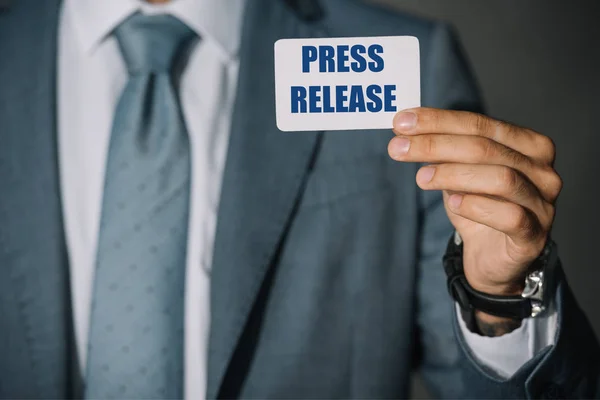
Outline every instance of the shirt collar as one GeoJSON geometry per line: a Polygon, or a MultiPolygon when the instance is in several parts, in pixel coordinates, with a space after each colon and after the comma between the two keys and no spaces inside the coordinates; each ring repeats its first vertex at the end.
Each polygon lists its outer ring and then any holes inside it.
{"type": "Polygon", "coordinates": [[[168,13],[178,18],[192,29],[204,40],[210,40],[215,42],[228,58],[237,58],[241,37],[242,19],[246,0],[173,0],[165,4],[157,5],[151,5],[142,0],[65,0],[65,6],[70,8],[78,35],[86,52],[91,52],[108,37],[114,28],[131,14],[139,11],[146,13],[168,13]]]}

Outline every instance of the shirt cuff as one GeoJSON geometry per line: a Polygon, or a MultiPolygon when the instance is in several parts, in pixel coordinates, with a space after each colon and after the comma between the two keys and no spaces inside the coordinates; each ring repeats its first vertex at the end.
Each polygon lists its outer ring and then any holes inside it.
{"type": "Polygon", "coordinates": [[[557,314],[555,309],[549,309],[546,313],[535,318],[525,318],[520,327],[507,334],[496,337],[486,337],[470,331],[463,320],[460,311],[459,305],[456,303],[456,310],[459,326],[466,343],[474,357],[480,364],[493,372],[501,379],[508,379],[523,365],[532,358],[540,351],[546,347],[554,344],[557,325],[557,314]]]}

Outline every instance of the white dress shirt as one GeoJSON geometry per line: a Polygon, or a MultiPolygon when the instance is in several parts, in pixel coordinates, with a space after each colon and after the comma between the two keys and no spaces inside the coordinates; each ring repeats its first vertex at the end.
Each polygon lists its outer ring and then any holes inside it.
{"type": "MultiPolygon", "coordinates": [[[[238,74],[238,53],[245,0],[179,0],[153,6],[139,0],[64,0],[59,35],[58,82],[58,113],[59,159],[63,211],[70,265],[75,333],[80,364],[85,372],[91,296],[103,192],[104,173],[114,109],[127,79],[127,73],[116,41],[109,33],[123,20],[136,11],[147,13],[169,13],[186,23],[201,39],[192,51],[182,79],[180,93],[184,117],[190,137],[192,164],[191,200],[186,277],[185,312],[185,376],[194,378],[185,380],[185,399],[201,399],[205,397],[207,352],[210,321],[210,278],[217,213],[238,74]]],[[[550,342],[536,339],[534,323],[528,320],[521,328],[500,338],[483,338],[470,332],[461,324],[466,339],[477,359],[504,377],[512,374],[537,351],[550,342]]],[[[540,336],[553,338],[553,328],[540,336]]]]}

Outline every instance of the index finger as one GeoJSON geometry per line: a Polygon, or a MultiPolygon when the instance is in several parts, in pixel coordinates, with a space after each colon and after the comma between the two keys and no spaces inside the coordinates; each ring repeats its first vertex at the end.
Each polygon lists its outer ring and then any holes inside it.
{"type": "Polygon", "coordinates": [[[554,145],[550,139],[530,129],[521,127],[472,112],[436,109],[432,108],[414,108],[398,112],[394,118],[394,133],[403,135],[440,134],[483,136],[541,162],[551,164],[554,159],[554,145]]]}

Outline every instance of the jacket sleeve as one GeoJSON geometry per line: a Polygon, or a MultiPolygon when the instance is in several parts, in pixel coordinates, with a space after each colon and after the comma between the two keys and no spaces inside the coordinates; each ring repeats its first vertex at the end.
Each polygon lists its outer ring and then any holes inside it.
{"type": "MultiPolygon", "coordinates": [[[[459,327],[453,302],[447,292],[446,281],[441,262],[446,243],[453,231],[445,213],[441,193],[420,191],[421,217],[419,260],[417,279],[417,298],[418,302],[416,319],[419,345],[415,360],[425,383],[435,397],[444,398],[589,398],[600,397],[600,348],[589,323],[573,297],[560,266],[556,266],[557,283],[554,301],[558,316],[558,323],[554,345],[546,347],[525,364],[509,379],[500,379],[476,361],[465,342],[459,327]]],[[[444,24],[438,24],[433,30],[427,51],[422,57],[423,73],[423,105],[431,107],[484,112],[478,89],[463,52],[452,30],[444,24]]]]}

